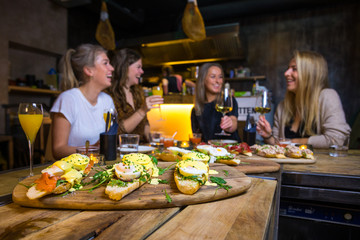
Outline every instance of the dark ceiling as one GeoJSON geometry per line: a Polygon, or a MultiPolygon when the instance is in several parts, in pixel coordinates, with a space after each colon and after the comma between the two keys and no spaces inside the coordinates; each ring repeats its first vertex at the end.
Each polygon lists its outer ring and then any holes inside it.
{"type": "MultiPolygon", "coordinates": [[[[123,40],[131,38],[137,38],[146,36],[172,32],[176,33],[180,38],[184,36],[181,25],[181,21],[187,0],[106,0],[110,21],[114,30],[117,45],[121,47],[123,40]]],[[[212,26],[222,24],[237,22],[244,17],[257,16],[267,14],[272,14],[287,11],[288,12],[320,7],[347,2],[355,2],[348,0],[197,0],[199,8],[204,20],[206,26],[212,26]]],[[[100,16],[101,0],[51,0],[68,8],[68,30],[69,28],[68,41],[69,47],[73,47],[84,42],[91,42],[95,41],[95,33],[97,24],[100,16]]]]}

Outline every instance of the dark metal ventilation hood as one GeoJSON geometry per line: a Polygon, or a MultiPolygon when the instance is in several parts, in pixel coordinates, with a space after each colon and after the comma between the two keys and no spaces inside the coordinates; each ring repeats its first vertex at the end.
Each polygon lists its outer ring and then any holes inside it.
{"type": "Polygon", "coordinates": [[[128,40],[129,42],[124,44],[129,47],[131,45],[141,52],[143,59],[143,65],[146,66],[172,65],[197,63],[214,61],[235,60],[244,59],[244,53],[239,36],[239,24],[234,24],[218,25],[218,26],[206,28],[207,38],[201,41],[194,41],[188,38],[172,40],[164,40],[167,39],[171,39],[171,34],[167,34],[138,39],[128,40]]]}

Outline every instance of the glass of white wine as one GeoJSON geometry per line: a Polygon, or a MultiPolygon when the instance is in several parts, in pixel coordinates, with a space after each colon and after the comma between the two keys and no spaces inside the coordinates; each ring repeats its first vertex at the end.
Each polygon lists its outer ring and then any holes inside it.
{"type": "MultiPolygon", "coordinates": [[[[218,112],[222,113],[223,117],[224,117],[226,113],[231,112],[233,108],[233,103],[230,89],[228,88],[224,88],[221,92],[219,96],[217,97],[216,102],[215,108],[218,112]]],[[[215,135],[228,136],[232,135],[231,134],[225,133],[224,129],[223,131],[222,129],[221,133],[215,133],[215,135]]]]}
{"type": "Polygon", "coordinates": [[[271,110],[271,100],[270,95],[268,91],[263,91],[257,96],[255,106],[255,112],[260,113],[260,115],[263,115],[270,112],[271,110]]]}
{"type": "Polygon", "coordinates": [[[29,149],[30,172],[30,174],[26,177],[29,177],[34,176],[33,171],[33,160],[34,144],[36,137],[37,133],[41,126],[43,121],[43,108],[42,104],[34,103],[20,103],[18,111],[18,115],[20,123],[25,134],[27,138],[29,149]]]}

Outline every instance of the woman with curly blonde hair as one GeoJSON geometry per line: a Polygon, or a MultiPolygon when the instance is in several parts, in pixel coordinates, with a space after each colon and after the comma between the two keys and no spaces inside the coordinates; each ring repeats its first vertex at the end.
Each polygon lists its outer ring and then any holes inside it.
{"type": "Polygon", "coordinates": [[[287,87],[285,98],[278,106],[274,118],[274,124],[273,129],[263,116],[260,117],[257,126],[258,133],[263,137],[265,142],[271,144],[275,144],[280,138],[290,138],[293,143],[310,144],[315,148],[327,148],[333,144],[339,144],[343,136],[349,136],[351,130],[346,121],[340,98],[335,90],[328,88],[328,70],[327,63],[323,56],[315,52],[307,51],[295,51],[292,59],[290,60],[288,68],[284,74],[286,79],[287,87]]]}

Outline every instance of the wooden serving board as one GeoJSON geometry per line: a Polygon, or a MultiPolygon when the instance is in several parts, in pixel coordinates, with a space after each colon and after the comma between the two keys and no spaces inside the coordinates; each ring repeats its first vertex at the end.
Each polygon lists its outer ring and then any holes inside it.
{"type": "MultiPolygon", "coordinates": [[[[27,189],[25,186],[18,184],[13,191],[13,201],[20,205],[28,207],[44,208],[67,209],[100,210],[131,209],[144,209],[165,208],[204,203],[227,198],[238,195],[245,192],[251,185],[251,179],[236,169],[232,167],[222,164],[211,164],[210,169],[215,170],[219,173],[211,176],[220,177],[227,181],[227,185],[233,186],[229,191],[222,189],[217,189],[217,186],[202,186],[194,195],[186,195],[182,193],[177,189],[173,176],[174,171],[173,167],[158,178],[168,180],[168,184],[151,185],[147,183],[142,186],[119,201],[110,200],[104,192],[105,187],[103,186],[91,192],[85,191],[77,191],[71,194],[61,197],[54,195],[49,195],[39,199],[33,200],[29,200],[26,195],[27,189]],[[169,203],[166,198],[165,191],[173,200],[169,203]]],[[[30,185],[39,175],[26,179],[21,182],[26,185],[30,185]]],[[[159,163],[160,168],[165,168],[173,163],[159,163]]]]}
{"type": "Polygon", "coordinates": [[[254,154],[251,156],[246,156],[240,155],[242,160],[246,161],[249,160],[268,160],[273,161],[279,163],[288,163],[297,164],[301,163],[306,164],[311,164],[316,162],[316,156],[315,159],[296,158],[283,158],[285,159],[277,158],[267,158],[254,154]]]}
{"type": "Polygon", "coordinates": [[[255,173],[259,173],[276,172],[280,170],[280,164],[277,163],[273,161],[265,159],[260,159],[256,160],[248,158],[243,158],[240,156],[241,161],[239,165],[236,166],[232,166],[234,167],[240,171],[247,174],[255,173]]]}

